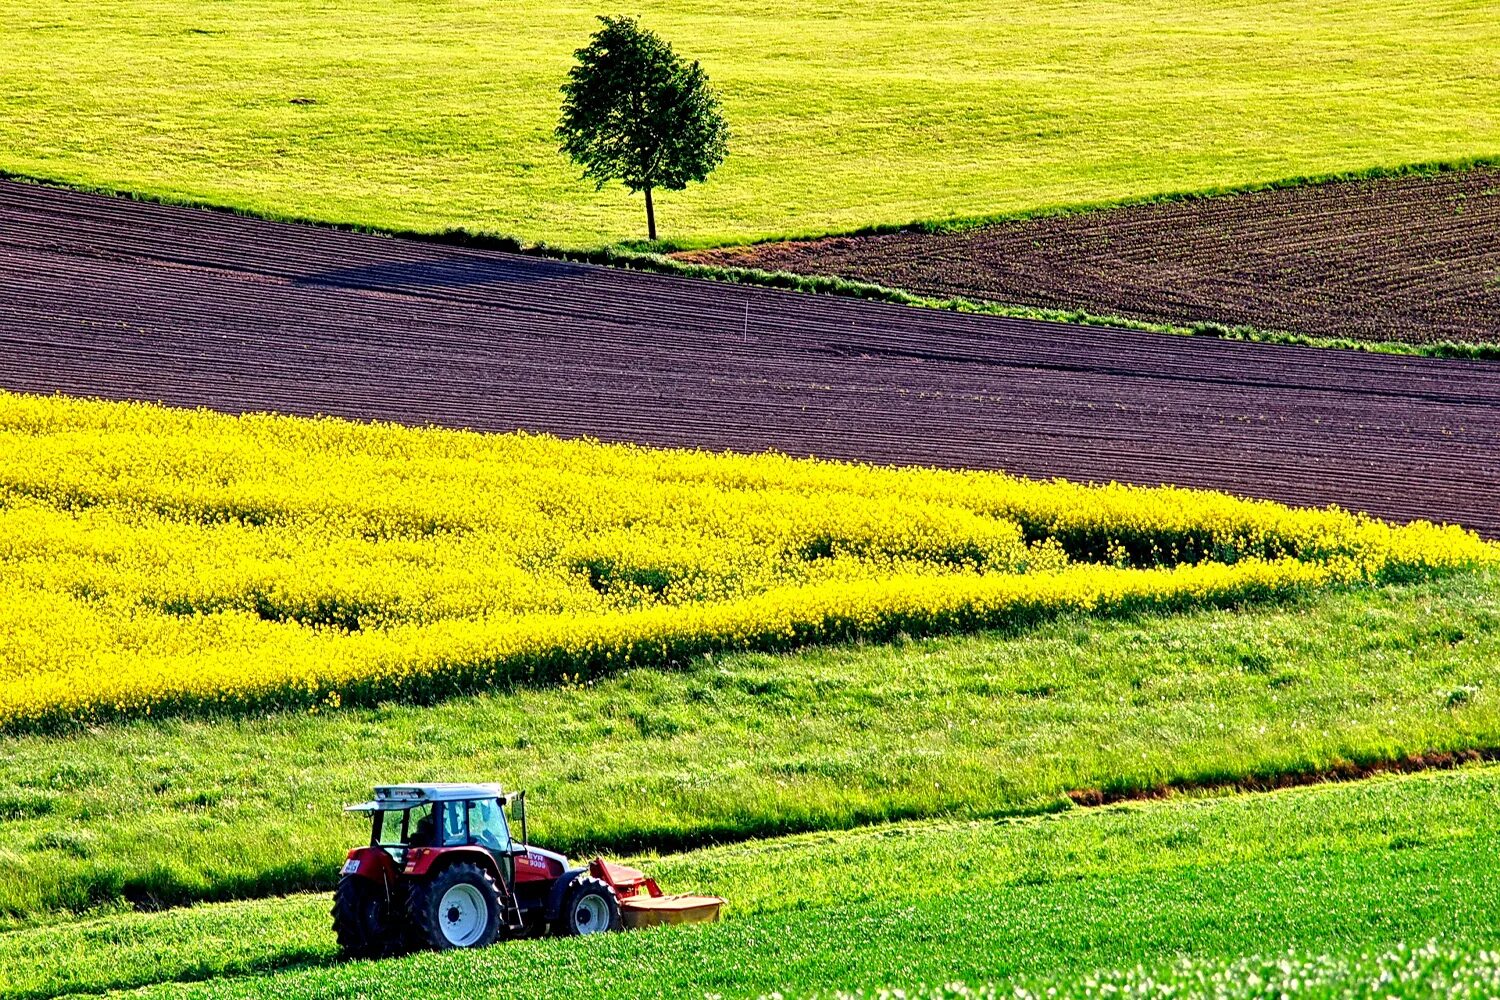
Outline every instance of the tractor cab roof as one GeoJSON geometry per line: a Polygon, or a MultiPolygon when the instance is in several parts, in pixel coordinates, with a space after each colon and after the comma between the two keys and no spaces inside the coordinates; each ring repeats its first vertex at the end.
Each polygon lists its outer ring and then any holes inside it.
{"type": "Polygon", "coordinates": [[[345,811],[354,812],[392,811],[408,809],[428,803],[493,798],[500,798],[508,803],[515,793],[507,795],[500,784],[468,783],[426,783],[384,786],[376,786],[374,800],[345,807],[345,811]]]}

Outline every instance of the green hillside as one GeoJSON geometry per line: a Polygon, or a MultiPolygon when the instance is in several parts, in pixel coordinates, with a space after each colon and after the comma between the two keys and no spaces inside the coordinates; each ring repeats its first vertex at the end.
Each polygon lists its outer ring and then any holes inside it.
{"type": "MultiPolygon", "coordinates": [[[[735,135],[730,160],[706,187],[659,198],[665,238],[709,242],[1005,212],[1500,152],[1500,24],[1486,0],[1348,0],[1318,5],[1260,0],[1140,0],[966,5],[838,0],[779,8],[735,0],[700,8],[652,1],[629,8],[706,67],[722,92],[735,135]]],[[[603,8],[583,4],[465,0],[258,0],[228,4],[213,0],[10,0],[0,13],[0,169],[87,185],[202,200],[273,214],[425,230],[467,227],[574,246],[640,237],[642,207],[618,189],[596,192],[557,154],[552,136],[563,75],[603,8]]]]}
{"type": "Polygon", "coordinates": [[[0,835],[10,876],[0,883],[0,909],[15,925],[60,909],[80,912],[252,896],[331,886],[342,852],[366,832],[338,812],[378,783],[407,780],[496,780],[530,789],[537,842],[573,853],[665,849],[918,817],[1019,815],[1067,808],[1069,790],[1137,788],[1324,770],[1348,761],[1385,761],[1424,751],[1499,747],[1500,577],[1492,572],[1325,596],[1286,606],[1114,620],[1066,619],[1026,632],[816,649],[785,655],[741,654],[699,658],[677,670],[636,669],[584,685],[532,688],[435,704],[203,721],[143,720],[70,736],[10,738],[0,764],[0,835]]]}

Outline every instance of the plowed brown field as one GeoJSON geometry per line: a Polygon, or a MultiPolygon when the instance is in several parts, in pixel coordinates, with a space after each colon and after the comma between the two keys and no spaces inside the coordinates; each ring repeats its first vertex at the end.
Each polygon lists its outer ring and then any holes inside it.
{"type": "Polygon", "coordinates": [[[1500,169],[1430,176],[1305,186],[1215,198],[1154,204],[992,226],[955,234],[908,233],[762,245],[680,254],[691,261],[849,278],[931,295],[1072,310],[1178,324],[1212,322],[1319,336],[1426,343],[1445,341],[1500,342],[1500,169]]]}
{"type": "Polygon", "coordinates": [[[268,222],[13,184],[0,186],[0,388],[207,406],[225,411],[272,410],[501,430],[519,428],[620,441],[1005,470],[1027,475],[1201,486],[1304,504],[1337,503],[1388,517],[1452,520],[1500,535],[1500,366],[1174,337],[958,314],[692,280],[268,222]]]}

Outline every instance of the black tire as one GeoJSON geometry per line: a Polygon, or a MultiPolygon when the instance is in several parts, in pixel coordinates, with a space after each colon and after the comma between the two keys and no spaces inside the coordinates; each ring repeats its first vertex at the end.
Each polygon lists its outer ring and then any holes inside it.
{"type": "Polygon", "coordinates": [[[465,949],[483,947],[495,942],[502,928],[501,892],[490,872],[473,863],[455,863],[431,878],[411,884],[407,898],[408,925],[415,945],[436,950],[465,949]]]}
{"type": "Polygon", "coordinates": [[[553,923],[553,932],[558,936],[577,936],[593,933],[620,930],[622,925],[619,903],[613,889],[601,879],[590,876],[580,876],[565,891],[557,920],[553,923]]]}
{"type": "Polygon", "coordinates": [[[334,931],[343,956],[350,958],[382,958],[400,954],[404,942],[403,912],[400,901],[391,897],[382,885],[356,875],[347,875],[342,877],[334,892],[334,902],[331,911],[334,931]]]}

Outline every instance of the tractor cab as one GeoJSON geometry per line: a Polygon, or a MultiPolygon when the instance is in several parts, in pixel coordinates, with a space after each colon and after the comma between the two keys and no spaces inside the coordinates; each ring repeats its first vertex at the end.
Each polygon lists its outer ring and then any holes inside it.
{"type": "Polygon", "coordinates": [[[507,793],[497,784],[438,783],[377,786],[373,800],[346,807],[346,812],[370,815],[369,843],[348,852],[334,900],[335,929],[346,954],[379,958],[416,947],[467,948],[488,944],[500,937],[542,933],[591,933],[620,927],[619,905],[610,888],[561,856],[527,844],[524,792],[507,793]]]}
{"type": "Polygon", "coordinates": [[[366,813],[372,816],[370,846],[386,852],[395,868],[412,875],[427,871],[440,856],[466,850],[487,852],[496,869],[495,874],[509,884],[515,881],[516,855],[526,855],[524,792],[507,793],[496,784],[444,784],[378,786],[372,801],[346,807],[347,812],[366,813]],[[516,817],[519,838],[513,838],[509,813],[516,817]]]}

